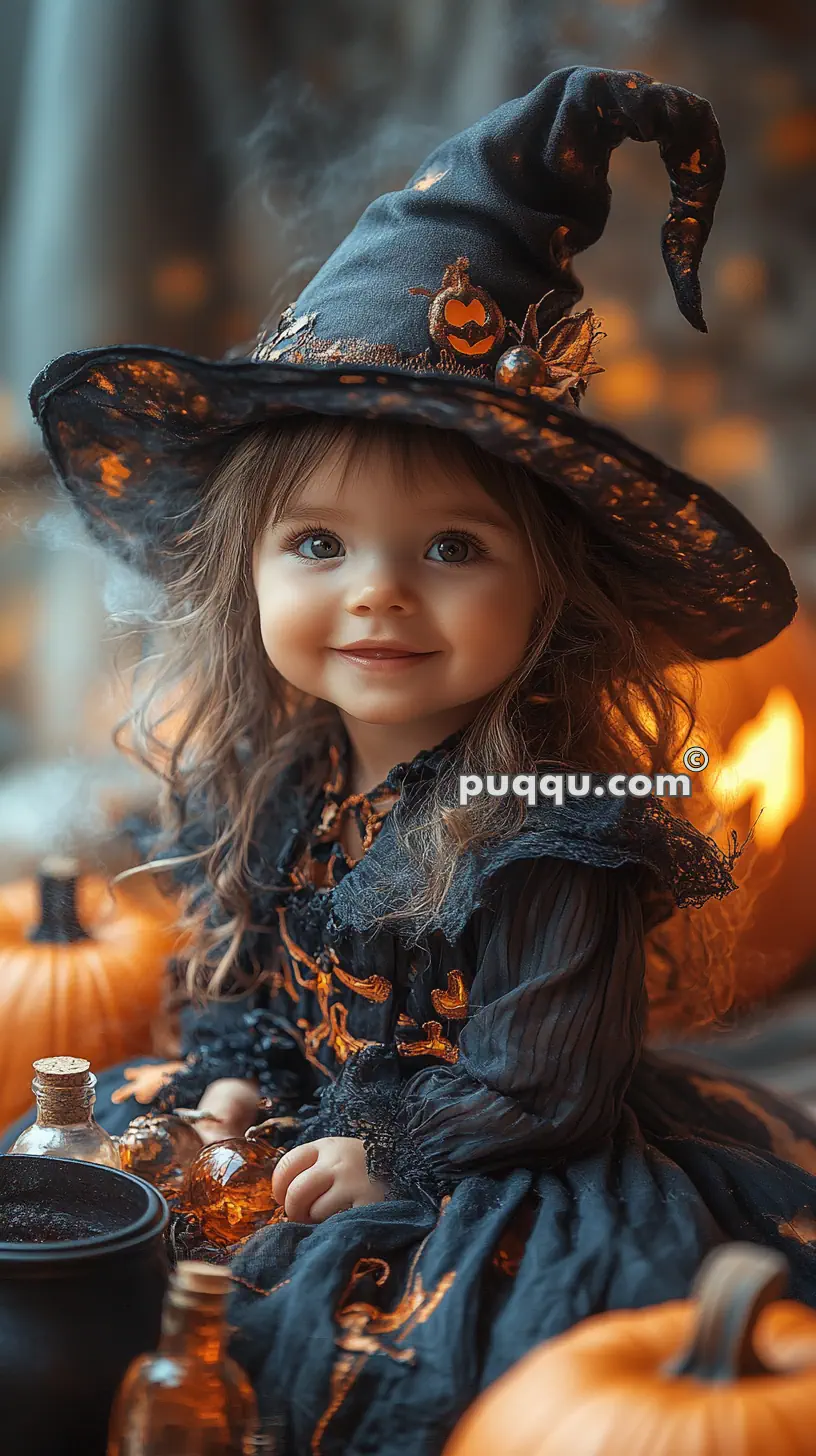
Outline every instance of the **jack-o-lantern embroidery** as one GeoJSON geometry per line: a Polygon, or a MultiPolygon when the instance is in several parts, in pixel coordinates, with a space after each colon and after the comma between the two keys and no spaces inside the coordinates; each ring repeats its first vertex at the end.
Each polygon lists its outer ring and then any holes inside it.
{"type": "Polygon", "coordinates": [[[440,349],[446,349],[458,356],[485,360],[500,349],[505,333],[505,322],[500,308],[487,292],[471,283],[468,272],[469,260],[461,257],[445,268],[441,287],[435,294],[426,288],[416,287],[410,289],[410,293],[431,298],[428,320],[430,336],[440,349]]]}

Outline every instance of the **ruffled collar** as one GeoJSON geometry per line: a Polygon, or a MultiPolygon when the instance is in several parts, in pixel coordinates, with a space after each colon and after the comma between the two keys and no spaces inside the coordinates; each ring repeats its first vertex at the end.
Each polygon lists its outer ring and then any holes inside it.
{"type": "MultiPolygon", "coordinates": [[[[659,918],[665,918],[672,908],[698,906],[735,890],[732,867],[742,848],[724,852],[711,838],[668,811],[658,799],[611,798],[603,792],[603,777],[590,773],[593,790],[587,798],[531,806],[522,827],[510,837],[464,850],[435,925],[451,943],[461,934],[495,872],[518,859],[555,858],[605,868],[632,866],[646,871],[665,904],[659,918]]],[[[322,930],[329,934],[378,932],[384,912],[405,909],[421,888],[422,869],[408,857],[395,830],[391,808],[410,789],[428,784],[448,762],[465,732],[461,729],[407,761],[395,765],[380,783],[361,795],[346,795],[351,744],[344,730],[334,733],[329,746],[326,778],[304,817],[298,814],[299,830],[293,826],[277,868],[285,883],[271,893],[275,899],[297,885],[302,889],[304,912],[318,913],[322,930]],[[358,860],[348,859],[338,836],[343,807],[361,812],[364,851],[358,860]],[[316,861],[327,869],[321,885],[310,877],[316,861]],[[292,849],[301,853],[293,866],[292,849]]],[[[408,944],[414,944],[416,926],[409,915],[393,929],[408,944]]]]}
{"type": "Polygon", "coordinates": [[[395,803],[407,793],[413,798],[415,790],[429,784],[451,757],[466,731],[462,727],[431,747],[421,750],[410,760],[397,763],[378,784],[365,792],[349,793],[351,743],[341,720],[326,749],[325,777],[308,806],[298,833],[288,842],[278,868],[286,880],[307,895],[317,893],[322,898],[334,890],[371,854],[395,803]],[[342,842],[343,827],[349,818],[355,821],[362,845],[362,855],[356,860],[349,857],[342,842]]]}
{"type": "MultiPolygon", "coordinates": [[[[402,792],[404,787],[432,779],[462,741],[466,727],[461,727],[432,747],[421,750],[410,760],[398,763],[390,770],[386,777],[365,795],[370,801],[402,792]]],[[[346,786],[349,777],[351,746],[347,731],[341,721],[330,752],[336,781],[324,787],[327,799],[341,801],[346,795],[346,786]]]]}
{"type": "MultiPolygon", "coordinates": [[[[737,887],[731,871],[745,844],[738,848],[734,834],[731,850],[725,853],[713,839],[671,813],[656,799],[602,798],[604,778],[591,773],[593,795],[559,805],[548,803],[531,806],[521,829],[510,837],[465,850],[459,858],[448,893],[435,922],[428,929],[440,931],[451,944],[461,935],[495,873],[518,859],[556,858],[602,868],[632,866],[649,874],[653,891],[663,903],[658,919],[666,918],[672,905],[679,908],[694,907],[728,894],[737,887]]],[[[334,890],[326,929],[329,934],[377,931],[384,911],[405,910],[421,888],[422,868],[407,857],[387,821],[376,843],[334,890]]],[[[396,927],[395,934],[410,945],[416,942],[417,926],[408,915],[396,927]]]]}

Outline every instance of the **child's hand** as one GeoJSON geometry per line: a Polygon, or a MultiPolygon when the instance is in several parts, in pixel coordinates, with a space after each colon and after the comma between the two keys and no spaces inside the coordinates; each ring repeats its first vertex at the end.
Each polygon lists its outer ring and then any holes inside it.
{"type": "Polygon", "coordinates": [[[277,1165],[273,1177],[273,1193],[290,1220],[319,1223],[333,1214],[351,1208],[383,1201],[388,1195],[388,1187],[382,1180],[370,1178],[367,1171],[365,1148],[362,1140],[346,1137],[326,1137],[299,1146],[286,1153],[277,1165]]]}
{"type": "Polygon", "coordinates": [[[259,1084],[255,1080],[226,1078],[217,1080],[208,1086],[198,1105],[198,1110],[210,1112],[216,1120],[196,1122],[193,1126],[203,1143],[207,1144],[241,1136],[256,1122],[261,1093],[259,1084]]]}

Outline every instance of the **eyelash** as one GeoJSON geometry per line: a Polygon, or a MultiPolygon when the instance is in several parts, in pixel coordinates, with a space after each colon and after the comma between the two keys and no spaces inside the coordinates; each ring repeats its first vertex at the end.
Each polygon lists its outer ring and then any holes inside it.
{"type": "MultiPolygon", "coordinates": [[[[452,538],[459,538],[467,542],[473,549],[476,560],[483,559],[489,554],[484,546],[480,542],[477,537],[468,531],[458,528],[451,527],[437,535],[436,540],[452,538]]],[[[475,564],[472,560],[461,562],[449,562],[440,564],[463,567],[475,564]]]]}
{"type": "MultiPolygon", "coordinates": [[[[284,538],[282,545],[284,550],[296,553],[300,544],[316,535],[335,536],[335,533],[317,523],[313,523],[292,532],[284,538]]],[[[488,556],[487,551],[473,534],[460,528],[451,527],[437,534],[434,542],[451,538],[458,538],[468,543],[472,548],[477,560],[488,556]]],[[[455,567],[466,567],[474,564],[473,560],[458,562],[441,562],[437,563],[455,567]]],[[[316,559],[311,559],[316,565],[316,559]]],[[[306,560],[310,558],[300,558],[306,560]]]]}
{"type": "MultiPolygon", "coordinates": [[[[281,544],[283,549],[297,554],[297,547],[314,535],[334,535],[334,533],[315,522],[301,528],[293,530],[284,537],[281,544]]],[[[317,564],[314,558],[311,564],[317,564]]],[[[309,560],[309,558],[300,558],[304,560],[309,560]]]]}

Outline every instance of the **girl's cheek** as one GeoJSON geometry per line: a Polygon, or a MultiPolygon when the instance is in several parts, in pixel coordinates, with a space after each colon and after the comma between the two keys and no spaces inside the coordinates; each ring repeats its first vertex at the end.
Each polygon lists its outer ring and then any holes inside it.
{"type": "Polygon", "coordinates": [[[338,639],[336,629],[333,625],[334,615],[318,592],[301,587],[300,583],[291,591],[288,583],[282,579],[274,590],[259,593],[258,602],[261,637],[268,657],[272,661],[288,659],[294,651],[301,654],[315,651],[338,639]]]}

